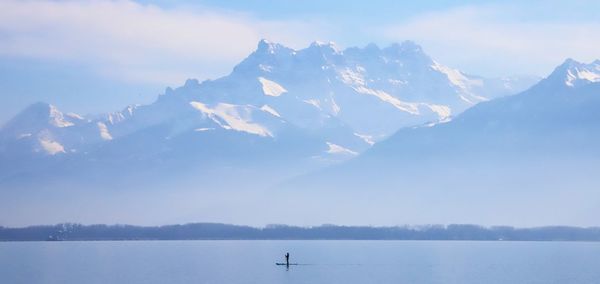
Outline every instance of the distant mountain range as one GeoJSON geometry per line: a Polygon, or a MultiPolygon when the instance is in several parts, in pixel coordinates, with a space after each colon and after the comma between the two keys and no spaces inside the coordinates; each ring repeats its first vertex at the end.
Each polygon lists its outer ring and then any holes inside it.
{"type": "Polygon", "coordinates": [[[260,176],[261,180],[281,179],[354,157],[403,127],[446,121],[477,103],[519,92],[537,81],[536,77],[485,78],[468,75],[435,62],[417,45],[408,41],[381,49],[373,44],[360,48],[339,49],[332,43],[315,42],[305,49],[296,50],[262,39],[255,51],[233,69],[232,74],[213,81],[188,80],[185,85],[176,89],[168,88],[152,105],[130,106],[119,112],[90,116],[62,112],[48,103],[34,103],[3,126],[0,132],[0,183],[8,187],[45,179],[57,182],[74,179],[99,182],[110,180],[136,183],[140,180],[172,178],[175,174],[187,172],[195,178],[199,175],[233,175],[251,172],[250,176],[260,176]]]}
{"type": "MultiPolygon", "coordinates": [[[[295,224],[333,223],[358,224],[451,223],[508,224],[517,219],[523,225],[567,224],[576,225],[598,224],[595,218],[600,212],[600,181],[596,172],[600,165],[600,60],[587,64],[568,59],[541,81],[534,77],[484,78],[463,73],[435,62],[417,45],[409,41],[381,49],[375,45],[341,50],[331,43],[314,43],[306,49],[296,50],[262,40],[254,52],[234,68],[230,75],[213,81],[188,80],[184,86],[167,90],[151,105],[126,107],[123,111],[95,116],[65,114],[45,102],[31,105],[0,129],[0,216],[18,213],[23,220],[46,220],[57,223],[59,218],[81,213],[80,222],[93,215],[93,222],[109,223],[122,216],[159,219],[165,221],[201,218],[217,221],[290,223],[295,224]]],[[[14,218],[0,217],[1,222],[20,222],[14,218]]]]}

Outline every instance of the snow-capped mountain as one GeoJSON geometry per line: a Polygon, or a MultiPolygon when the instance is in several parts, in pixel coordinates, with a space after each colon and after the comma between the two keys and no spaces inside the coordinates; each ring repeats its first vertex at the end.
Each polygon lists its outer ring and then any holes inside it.
{"type": "Polygon", "coordinates": [[[262,40],[259,44],[257,50],[237,66],[229,76],[185,90],[191,94],[216,102],[246,103],[258,106],[267,105],[292,123],[301,127],[316,128],[335,119],[354,130],[358,136],[368,136],[378,140],[392,133],[401,127],[446,119],[479,102],[524,90],[536,81],[532,77],[520,82],[507,79],[485,79],[467,75],[433,61],[418,45],[408,41],[381,49],[373,44],[360,48],[349,48],[342,51],[332,43],[316,42],[306,49],[294,50],[281,45],[262,40]],[[493,84],[501,80],[503,85],[493,84]]]}
{"type": "MultiPolygon", "coordinates": [[[[339,49],[335,44],[315,42],[305,49],[296,50],[262,39],[255,51],[233,69],[227,77],[201,82],[191,79],[177,89],[168,88],[152,105],[130,106],[121,111],[93,117],[84,117],[74,114],[63,114],[52,105],[41,103],[32,105],[0,129],[0,155],[7,157],[2,168],[14,168],[1,176],[14,176],[15,171],[29,172],[25,157],[50,159],[53,170],[70,167],[79,170],[90,167],[128,172],[120,167],[126,164],[129,168],[167,165],[177,168],[201,165],[210,168],[206,161],[224,163],[224,167],[236,167],[244,163],[266,163],[285,157],[306,169],[354,157],[402,127],[445,121],[480,102],[515,93],[528,87],[537,80],[531,77],[488,79],[469,75],[437,63],[424,53],[421,47],[409,41],[383,48],[371,44],[363,48],[339,49]],[[13,166],[16,159],[23,168],[13,166]]],[[[581,71],[578,76],[589,76],[581,71]]]]}
{"type": "Polygon", "coordinates": [[[106,126],[101,122],[96,122],[94,125],[90,120],[73,113],[64,114],[58,110],[55,106],[44,103],[35,103],[27,108],[4,126],[1,131],[0,140],[0,153],[12,155],[22,155],[34,154],[49,155],[66,154],[67,151],[72,152],[78,149],[84,149],[87,145],[96,143],[110,138],[110,134],[107,133],[106,126]],[[13,151],[16,149],[10,147],[23,148],[23,151],[13,151]]]}
{"type": "Polygon", "coordinates": [[[522,93],[481,103],[467,110],[447,123],[403,128],[387,139],[378,143],[358,157],[346,163],[305,176],[288,183],[287,187],[312,189],[303,196],[287,197],[300,199],[318,194],[323,203],[315,206],[314,211],[325,210],[327,204],[343,195],[349,208],[366,207],[365,194],[374,199],[385,195],[385,200],[376,199],[380,208],[394,208],[397,215],[420,216],[420,222],[450,222],[458,220],[480,223],[484,220],[502,223],[512,219],[563,222],[582,221],[579,216],[595,216],[599,213],[600,183],[597,172],[600,167],[600,82],[599,60],[586,65],[569,59],[539,83],[522,93]],[[445,212],[444,218],[428,219],[429,206],[435,206],[436,212],[445,212]],[[561,211],[561,204],[577,204],[577,210],[561,211]],[[496,215],[486,215],[489,211],[496,215]]]}
{"type": "Polygon", "coordinates": [[[546,86],[550,85],[559,86],[565,86],[573,88],[600,82],[600,60],[596,60],[588,64],[576,61],[569,58],[564,63],[557,67],[553,73],[549,76],[547,80],[544,80],[542,85],[546,86]]]}
{"type": "MultiPolygon", "coordinates": [[[[424,154],[437,152],[423,150],[423,146],[438,146],[442,149],[448,150],[450,146],[454,151],[444,151],[446,155],[465,155],[474,156],[482,154],[496,155],[500,157],[507,155],[528,156],[542,155],[546,157],[573,157],[580,155],[593,159],[600,158],[600,148],[595,146],[600,140],[600,119],[597,115],[596,109],[600,106],[600,60],[586,65],[569,59],[554,70],[549,76],[525,92],[520,94],[483,103],[466,111],[448,123],[431,127],[420,127],[409,129],[403,129],[370,151],[369,156],[392,149],[408,149],[402,145],[395,145],[411,141],[423,140],[421,135],[429,136],[429,143],[411,146],[421,148],[424,154]]],[[[397,155],[404,150],[393,150],[397,155]]]]}

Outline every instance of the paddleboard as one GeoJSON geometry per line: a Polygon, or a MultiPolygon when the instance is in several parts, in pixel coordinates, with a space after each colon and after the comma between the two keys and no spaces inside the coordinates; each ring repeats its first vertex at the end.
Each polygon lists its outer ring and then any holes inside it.
{"type": "MultiPolygon", "coordinates": [[[[276,265],[288,265],[285,263],[276,263],[276,265]]],[[[300,265],[297,263],[289,263],[289,265],[300,265]]]]}

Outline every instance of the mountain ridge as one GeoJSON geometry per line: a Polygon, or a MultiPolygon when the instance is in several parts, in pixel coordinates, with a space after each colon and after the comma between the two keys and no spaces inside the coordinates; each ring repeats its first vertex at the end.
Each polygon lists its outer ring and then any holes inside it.
{"type": "Polygon", "coordinates": [[[126,216],[151,216],[160,220],[184,212],[202,212],[214,217],[244,214],[242,210],[257,210],[256,218],[284,216],[275,212],[289,201],[278,199],[285,191],[271,193],[270,188],[292,178],[357,157],[400,129],[445,124],[466,109],[482,101],[510,95],[529,86],[526,79],[488,79],[466,74],[435,62],[415,43],[407,42],[382,48],[372,45],[342,50],[330,44],[315,44],[299,50],[261,41],[254,52],[233,68],[229,75],[213,80],[188,79],[182,87],[166,88],[153,104],[128,106],[119,111],[98,115],[81,116],[61,113],[58,109],[45,105],[34,120],[18,118],[9,124],[28,127],[1,127],[0,132],[0,193],[2,197],[0,215],[20,215],[21,220],[33,220],[42,216],[54,222],[78,210],[89,212],[87,216],[113,216],[134,206],[139,214],[131,213],[126,216]],[[171,204],[178,204],[182,209],[170,208],[171,204]]]}
{"type": "Polygon", "coordinates": [[[305,201],[318,194],[319,200],[313,201],[312,210],[321,212],[342,195],[347,207],[337,214],[350,214],[346,208],[371,208],[371,216],[383,216],[394,207],[396,214],[419,218],[420,222],[452,222],[456,220],[467,220],[474,223],[488,222],[495,223],[529,219],[538,224],[549,220],[587,224],[595,224],[591,216],[600,211],[596,202],[600,197],[597,190],[599,182],[594,170],[600,165],[600,121],[596,113],[600,105],[600,82],[595,82],[587,77],[578,78],[581,82],[572,81],[574,71],[595,68],[597,63],[585,64],[567,60],[542,81],[522,93],[481,103],[469,109],[445,123],[403,128],[352,160],[293,179],[277,186],[289,199],[305,201]],[[578,205],[567,211],[555,210],[566,203],[578,205]],[[446,212],[447,216],[432,216],[430,206],[435,206],[436,212],[446,212]],[[382,208],[369,207],[369,201],[382,208]]]}
{"type": "MultiPolygon", "coordinates": [[[[430,72],[439,73],[442,77],[447,73],[463,76],[460,72],[442,66],[430,59],[416,43],[408,41],[381,49],[373,44],[360,48],[337,49],[333,43],[314,42],[306,49],[296,50],[261,39],[255,51],[233,69],[231,74],[216,80],[208,80],[201,83],[195,79],[190,79],[181,87],[174,89],[169,87],[153,104],[142,106],[130,106],[121,111],[85,119],[75,114],[65,115],[52,106],[48,106],[57,116],[55,123],[63,123],[63,127],[85,124],[85,134],[64,134],[68,136],[79,136],[79,144],[72,141],[61,141],[58,132],[69,132],[68,130],[58,131],[44,131],[53,134],[43,139],[54,146],[52,151],[40,146],[32,151],[40,153],[44,151],[50,155],[70,153],[79,151],[80,144],[102,143],[167,120],[187,120],[186,116],[193,111],[194,106],[204,105],[201,115],[207,116],[220,127],[240,131],[245,129],[233,127],[226,122],[258,128],[264,127],[244,121],[252,113],[266,113],[306,129],[330,128],[336,125],[351,128],[342,138],[327,142],[347,148],[352,152],[360,152],[369,147],[373,140],[379,140],[402,126],[419,124],[438,119],[446,120],[456,111],[447,106],[435,103],[413,103],[400,101],[397,94],[390,94],[385,91],[369,87],[362,75],[348,69],[349,64],[361,70],[366,69],[352,62],[361,57],[370,58],[387,55],[397,63],[390,68],[397,68],[407,63],[398,61],[400,57],[419,58],[415,64],[426,63],[422,68],[431,68],[430,72]],[[325,87],[320,85],[312,88],[288,91],[284,86],[267,78],[278,79],[285,74],[306,80],[318,73],[316,85],[327,81],[325,87]],[[336,81],[342,92],[355,94],[356,99],[345,102],[334,95],[335,88],[328,87],[332,80],[336,81]],[[376,117],[366,124],[364,117],[375,110],[394,115],[393,122],[376,117]],[[362,110],[355,105],[363,101],[376,109],[362,110]],[[384,128],[371,133],[379,124],[387,124],[384,128]],[[222,111],[218,113],[214,111],[213,106],[218,106],[222,111]],[[241,112],[246,113],[246,118],[236,117],[241,112]],[[284,74],[276,75],[279,69],[285,70],[284,74]],[[321,94],[312,99],[310,93],[321,94]],[[225,111],[227,103],[230,109],[225,111]]],[[[35,135],[13,125],[18,116],[5,124],[0,130],[6,136],[35,135]],[[22,131],[18,135],[12,131],[22,131]]],[[[39,117],[37,132],[43,130],[45,117],[39,117]]],[[[456,83],[457,78],[450,78],[449,84],[456,83]]],[[[382,62],[374,62],[379,67],[374,68],[376,73],[382,62]]],[[[214,127],[195,127],[208,130],[214,127]]],[[[28,114],[26,108],[20,115],[28,114]]],[[[331,140],[336,137],[324,137],[331,140]]],[[[392,84],[399,84],[397,79],[392,84]]]]}

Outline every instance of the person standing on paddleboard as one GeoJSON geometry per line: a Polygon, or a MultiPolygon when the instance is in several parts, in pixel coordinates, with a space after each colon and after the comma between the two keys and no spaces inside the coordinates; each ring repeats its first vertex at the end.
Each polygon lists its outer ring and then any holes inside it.
{"type": "Polygon", "coordinates": [[[285,255],[286,263],[287,266],[289,266],[289,253],[288,251],[285,255]]]}

